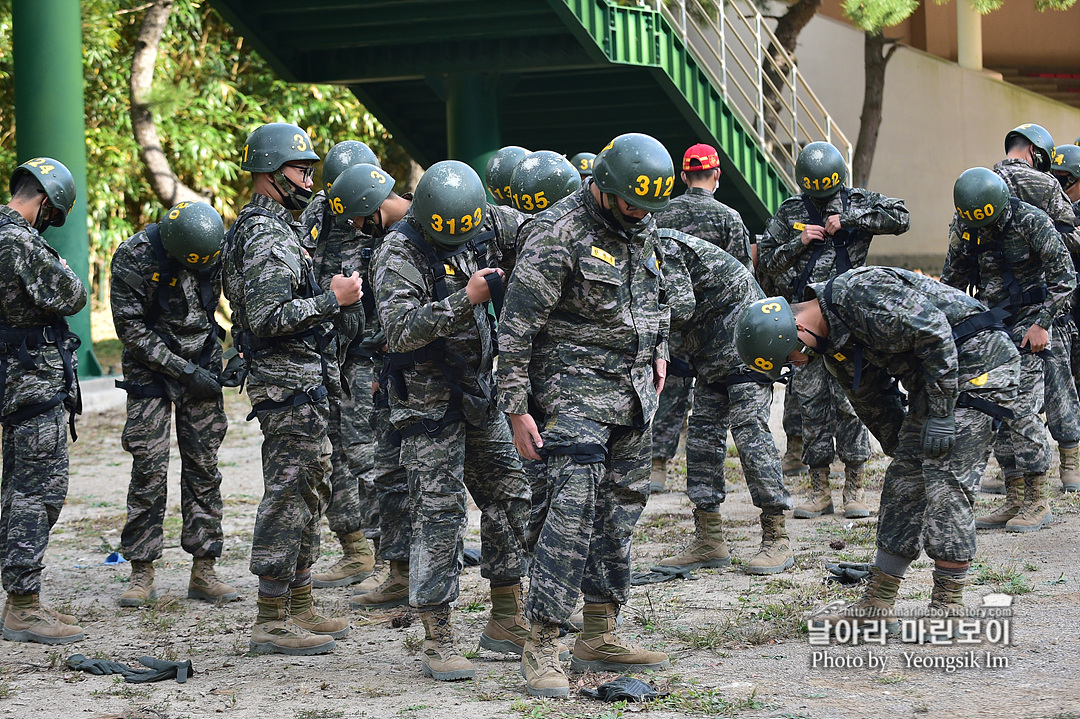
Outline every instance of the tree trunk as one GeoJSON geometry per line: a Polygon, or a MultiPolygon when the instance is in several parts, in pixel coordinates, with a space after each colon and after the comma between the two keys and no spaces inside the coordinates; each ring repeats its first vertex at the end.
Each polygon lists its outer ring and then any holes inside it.
{"type": "Polygon", "coordinates": [[[853,173],[852,186],[865,187],[868,181],[876,148],[882,115],[886,68],[887,64],[898,47],[895,40],[887,40],[880,31],[875,33],[866,32],[864,43],[864,98],[860,122],[860,129],[853,157],[853,173]]]}
{"type": "Polygon", "coordinates": [[[146,167],[147,179],[153,191],[167,208],[181,201],[203,201],[207,199],[183,184],[173,172],[161,145],[157,132],[148,98],[152,89],[154,70],[160,41],[164,33],[174,0],[154,0],[149,6],[136,39],[131,68],[130,89],[130,111],[134,138],[139,146],[140,156],[146,167]]]}
{"type": "MultiPolygon", "coordinates": [[[[767,80],[764,84],[764,99],[766,107],[765,124],[775,132],[779,123],[779,118],[783,105],[781,99],[773,88],[782,89],[791,69],[790,65],[782,52],[774,44],[770,44],[766,52],[764,73],[767,80]]],[[[788,55],[793,57],[799,35],[816,13],[823,0],[796,0],[778,20],[774,33],[780,46],[788,55]]]]}

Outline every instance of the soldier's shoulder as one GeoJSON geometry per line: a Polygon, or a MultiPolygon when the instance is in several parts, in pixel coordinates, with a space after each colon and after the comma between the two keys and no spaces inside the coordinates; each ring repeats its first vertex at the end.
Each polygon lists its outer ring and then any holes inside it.
{"type": "Polygon", "coordinates": [[[156,260],[153,256],[153,251],[146,233],[142,230],[121,242],[114,252],[112,260],[113,266],[120,262],[132,265],[141,265],[153,260],[156,265],[156,260]]]}

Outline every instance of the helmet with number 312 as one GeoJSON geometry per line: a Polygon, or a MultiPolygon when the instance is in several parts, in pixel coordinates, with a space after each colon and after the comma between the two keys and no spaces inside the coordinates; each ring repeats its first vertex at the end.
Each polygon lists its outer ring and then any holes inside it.
{"type": "Polygon", "coordinates": [[[788,362],[788,357],[798,346],[799,342],[794,314],[786,299],[778,296],[758,300],[747,307],[736,322],[735,343],[740,359],[751,369],[766,375],[774,380],[779,379],[782,369],[788,362]]]}
{"type": "Polygon", "coordinates": [[[221,245],[225,234],[222,218],[216,210],[206,202],[181,202],[172,207],[160,221],[159,228],[162,244],[168,254],[189,269],[198,271],[214,265],[219,258],[221,245]]]}
{"type": "Polygon", "coordinates": [[[671,157],[664,145],[651,136],[639,133],[628,133],[617,137],[608,144],[595,159],[593,167],[593,179],[602,193],[616,195],[630,205],[653,212],[666,208],[669,203],[674,180],[674,169],[671,157]]]}

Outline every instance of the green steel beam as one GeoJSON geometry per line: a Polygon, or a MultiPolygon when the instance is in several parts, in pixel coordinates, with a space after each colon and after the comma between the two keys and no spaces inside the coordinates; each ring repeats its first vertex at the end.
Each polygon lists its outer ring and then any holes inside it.
{"type": "Polygon", "coordinates": [[[500,129],[498,79],[497,75],[482,75],[478,73],[463,73],[447,76],[446,81],[446,120],[448,157],[470,164],[483,180],[488,159],[500,146],[500,129]]]}
{"type": "MultiPolygon", "coordinates": [[[[52,227],[45,232],[45,237],[81,279],[89,292],[89,259],[85,114],[83,80],[80,3],[76,0],[15,0],[12,7],[15,108],[17,152],[20,162],[36,156],[50,156],[62,162],[71,171],[76,187],[76,202],[63,227],[52,227]]],[[[78,352],[80,375],[97,376],[103,372],[93,352],[90,317],[90,302],[82,311],[70,319],[71,328],[84,341],[78,352]]]]}

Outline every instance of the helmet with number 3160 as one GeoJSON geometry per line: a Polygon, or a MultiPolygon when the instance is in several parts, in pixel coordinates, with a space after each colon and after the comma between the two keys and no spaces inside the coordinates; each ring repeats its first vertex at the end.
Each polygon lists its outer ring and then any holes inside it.
{"type": "Polygon", "coordinates": [[[630,205],[653,212],[667,208],[674,182],[674,169],[671,157],[664,145],[651,136],[639,133],[628,133],[617,137],[608,144],[595,159],[593,167],[593,179],[602,193],[616,195],[630,205]]]}
{"type": "Polygon", "coordinates": [[[965,170],[954,183],[953,195],[957,217],[961,223],[970,227],[983,227],[999,219],[1009,203],[1010,191],[1003,179],[989,169],[978,167],[965,170]]]}
{"type": "Polygon", "coordinates": [[[510,184],[513,204],[518,210],[531,214],[541,211],[569,195],[581,186],[580,175],[564,156],[552,151],[545,150],[532,153],[519,162],[512,175],[510,184]]]}
{"type": "Polygon", "coordinates": [[[799,342],[794,314],[786,299],[778,296],[758,300],[747,307],[736,322],[735,343],[740,359],[751,369],[766,375],[774,380],[779,378],[791,352],[797,348],[799,342]]]}
{"type": "Polygon", "coordinates": [[[837,148],[828,142],[818,141],[807,144],[799,153],[795,168],[795,179],[804,193],[814,198],[828,198],[837,193],[847,180],[847,167],[843,157],[837,148]]]}
{"type": "Polygon", "coordinates": [[[487,206],[484,186],[476,172],[468,164],[453,160],[446,160],[434,164],[426,171],[416,185],[411,211],[415,218],[424,228],[430,239],[443,246],[457,247],[468,242],[478,234],[486,217],[487,206]]]}

